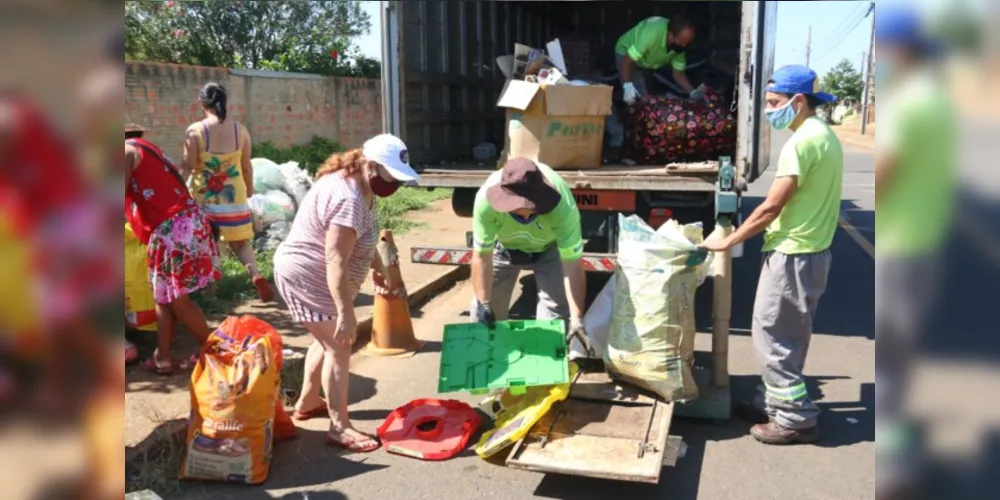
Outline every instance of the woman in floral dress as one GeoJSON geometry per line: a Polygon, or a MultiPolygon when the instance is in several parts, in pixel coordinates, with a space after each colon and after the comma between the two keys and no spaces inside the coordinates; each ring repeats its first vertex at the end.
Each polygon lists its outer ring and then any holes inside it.
{"type": "Polygon", "coordinates": [[[148,246],[149,268],[157,312],[157,330],[158,346],[152,358],[142,364],[147,370],[163,375],[173,374],[176,364],[170,356],[175,324],[180,321],[202,345],[211,333],[203,312],[189,295],[206,288],[221,277],[218,253],[210,223],[189,193],[179,172],[156,145],[142,138],[144,129],[128,124],[125,130],[125,148],[127,177],[125,199],[126,218],[139,240],[148,246]]]}
{"type": "Polygon", "coordinates": [[[268,282],[261,275],[251,243],[254,235],[252,213],[247,200],[253,196],[253,174],[251,162],[251,139],[245,127],[235,121],[227,120],[227,94],[223,87],[213,82],[205,85],[198,96],[205,113],[205,119],[192,125],[187,129],[182,168],[185,178],[189,178],[188,185],[195,200],[218,230],[221,241],[229,244],[230,248],[246,268],[261,299],[266,302],[273,300],[273,292],[268,282]]]}

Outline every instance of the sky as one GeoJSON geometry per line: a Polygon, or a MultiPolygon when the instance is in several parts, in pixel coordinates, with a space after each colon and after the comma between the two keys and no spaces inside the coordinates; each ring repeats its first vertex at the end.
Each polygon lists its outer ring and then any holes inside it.
{"type": "MultiPolygon", "coordinates": [[[[813,1],[807,2],[781,1],[778,8],[776,55],[776,67],[791,64],[806,64],[806,48],[810,26],[812,27],[812,54],[810,66],[820,74],[824,74],[846,57],[857,69],[861,65],[863,52],[869,51],[872,16],[860,19],[869,6],[869,1],[813,1]]],[[[371,15],[372,31],[358,41],[362,54],[381,60],[381,22],[379,12],[379,1],[364,2],[363,9],[371,15]]],[[[911,0],[911,4],[926,9],[940,8],[945,0],[911,0]]],[[[965,0],[968,4],[978,7],[989,0],[965,0]]]]}

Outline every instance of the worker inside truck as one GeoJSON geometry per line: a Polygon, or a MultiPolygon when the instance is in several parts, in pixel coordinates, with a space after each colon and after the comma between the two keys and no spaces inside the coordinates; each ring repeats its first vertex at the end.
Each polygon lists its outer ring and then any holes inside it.
{"type": "MultiPolygon", "coordinates": [[[[669,19],[657,16],[646,18],[620,37],[615,47],[615,60],[620,79],[622,83],[623,101],[629,106],[637,102],[640,97],[648,94],[648,82],[654,71],[669,65],[672,69],[673,81],[693,100],[705,100],[705,86],[694,87],[686,75],[687,65],[686,49],[693,42],[696,33],[694,25],[683,15],[678,14],[669,19]]],[[[616,109],[612,117],[617,123],[611,124],[612,135],[609,146],[614,149],[620,148],[624,140],[624,125],[627,121],[627,109],[616,109]]]]}
{"type": "Polygon", "coordinates": [[[490,328],[495,327],[495,321],[507,319],[514,288],[521,270],[534,271],[538,289],[537,319],[569,319],[568,338],[576,337],[586,344],[587,337],[582,324],[586,296],[585,273],[582,265],[583,245],[579,211],[568,184],[551,168],[524,158],[512,158],[500,170],[492,174],[477,193],[473,213],[474,254],[471,265],[475,295],[470,317],[490,328]]]}

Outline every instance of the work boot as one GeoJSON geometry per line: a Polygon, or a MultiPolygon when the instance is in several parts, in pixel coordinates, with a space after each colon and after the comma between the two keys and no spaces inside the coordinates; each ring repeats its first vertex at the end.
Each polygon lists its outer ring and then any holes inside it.
{"type": "Polygon", "coordinates": [[[759,424],[751,428],[751,435],[758,441],[765,444],[774,445],[808,444],[817,442],[820,438],[818,426],[809,429],[795,430],[785,428],[773,421],[766,424],[759,424]]]}
{"type": "Polygon", "coordinates": [[[749,423],[756,424],[767,424],[770,420],[767,414],[766,414],[759,409],[751,402],[741,402],[735,406],[734,413],[740,418],[749,423]]]}

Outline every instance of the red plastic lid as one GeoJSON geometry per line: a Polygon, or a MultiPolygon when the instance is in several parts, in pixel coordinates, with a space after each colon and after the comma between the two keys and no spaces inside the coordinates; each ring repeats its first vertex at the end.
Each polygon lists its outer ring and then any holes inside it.
{"type": "Polygon", "coordinates": [[[481,423],[481,418],[468,404],[453,400],[417,399],[395,410],[378,429],[377,433],[386,450],[391,453],[429,461],[448,460],[462,451],[481,423]]]}

